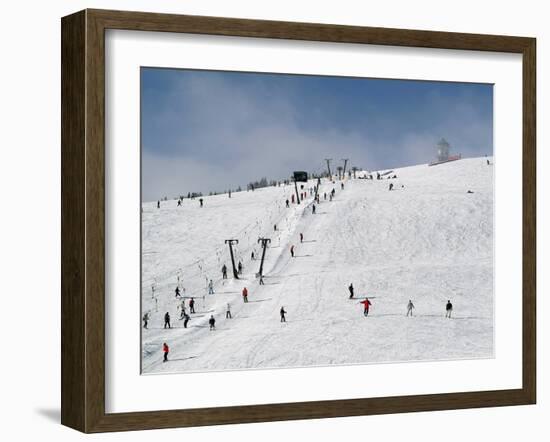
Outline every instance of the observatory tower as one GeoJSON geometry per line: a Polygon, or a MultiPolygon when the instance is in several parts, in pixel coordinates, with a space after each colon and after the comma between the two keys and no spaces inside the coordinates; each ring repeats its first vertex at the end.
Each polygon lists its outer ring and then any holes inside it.
{"type": "Polygon", "coordinates": [[[428,165],[431,166],[456,160],[461,159],[461,154],[455,155],[450,155],[450,150],[451,146],[450,145],[445,138],[441,138],[437,145],[437,159],[428,165]]]}
{"type": "Polygon", "coordinates": [[[443,162],[448,160],[449,158],[450,144],[444,139],[446,138],[441,138],[437,145],[437,159],[439,162],[443,162]]]}

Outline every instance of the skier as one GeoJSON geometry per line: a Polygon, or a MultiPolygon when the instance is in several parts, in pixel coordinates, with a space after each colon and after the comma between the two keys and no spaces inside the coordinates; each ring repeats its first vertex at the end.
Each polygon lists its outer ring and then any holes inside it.
{"type": "Polygon", "coordinates": [[[192,297],[189,302],[190,313],[195,313],[194,304],[195,306],[195,301],[193,297],[192,297]]]}
{"type": "Polygon", "coordinates": [[[157,208],[160,209],[160,201],[161,200],[157,201],[157,208]]]}
{"type": "Polygon", "coordinates": [[[203,205],[203,198],[199,198],[200,206],[202,209],[203,205]]]}
{"type": "Polygon", "coordinates": [[[179,199],[177,205],[179,208],[181,205],[181,199],[179,199]]]}
{"type": "Polygon", "coordinates": [[[242,291],[243,301],[244,303],[248,303],[248,291],[246,287],[244,287],[242,291]]]}
{"type": "Polygon", "coordinates": [[[392,191],[393,189],[393,183],[390,183],[389,186],[389,191],[392,191]]]}
{"type": "Polygon", "coordinates": [[[315,214],[316,212],[316,207],[314,203],[312,206],[312,214],[315,214]]]}
{"type": "Polygon", "coordinates": [[[169,312],[166,312],[164,316],[164,327],[165,329],[167,325],[169,329],[170,327],[171,329],[170,321],[170,317],[169,312]]]}
{"type": "Polygon", "coordinates": [[[280,310],[280,322],[286,322],[285,314],[287,313],[284,309],[283,305],[280,310]]]}
{"type": "Polygon", "coordinates": [[[179,320],[183,320],[186,315],[185,300],[183,300],[180,307],[181,309],[180,317],[179,320]]]}
{"type": "Polygon", "coordinates": [[[231,319],[232,317],[230,308],[230,304],[228,303],[227,302],[226,315],[226,319],[231,319]]]}
{"type": "Polygon", "coordinates": [[[446,313],[445,317],[447,318],[451,318],[451,315],[453,308],[452,304],[449,299],[446,305],[446,313]]]}
{"type": "Polygon", "coordinates": [[[409,300],[407,306],[407,315],[406,315],[408,318],[409,314],[412,316],[413,316],[413,311],[411,311],[415,308],[414,305],[411,300],[409,300]]]}
{"type": "Polygon", "coordinates": [[[364,316],[368,316],[370,306],[372,305],[368,298],[365,298],[365,300],[359,303],[364,305],[364,316]]]}
{"type": "Polygon", "coordinates": [[[259,285],[266,285],[264,284],[263,275],[260,275],[259,285]]]}
{"type": "Polygon", "coordinates": [[[255,255],[253,250],[251,253],[251,260],[255,260],[255,255]]]}
{"type": "Polygon", "coordinates": [[[277,231],[277,227],[275,223],[274,226],[274,231],[277,231]]]}
{"type": "Polygon", "coordinates": [[[210,330],[210,331],[215,330],[215,319],[213,315],[212,314],[209,320],[210,330]]]}
{"type": "Polygon", "coordinates": [[[295,200],[294,195],[293,193],[291,196],[291,201],[294,205],[295,200]]]}
{"type": "Polygon", "coordinates": [[[286,207],[289,208],[289,201],[290,200],[286,199],[286,207]]]}
{"type": "Polygon", "coordinates": [[[303,243],[303,233],[300,233],[300,242],[303,243]]]}
{"type": "Polygon", "coordinates": [[[294,245],[292,245],[290,249],[291,257],[294,258],[294,245]]]}
{"type": "Polygon", "coordinates": [[[167,344],[165,343],[163,343],[163,352],[164,354],[163,363],[168,361],[169,348],[167,344]]]}
{"type": "Polygon", "coordinates": [[[179,287],[180,286],[176,287],[175,292],[175,296],[176,298],[181,297],[179,287]]]}
{"type": "Polygon", "coordinates": [[[341,183],[341,188],[343,191],[344,187],[344,183],[341,183]]]}
{"type": "Polygon", "coordinates": [[[224,264],[221,270],[222,270],[222,277],[223,279],[227,279],[227,266],[224,264]]]}
{"type": "Polygon", "coordinates": [[[144,314],[142,320],[143,318],[144,325],[143,323],[143,328],[146,329],[148,328],[149,314],[148,312],[144,314]]]}
{"type": "Polygon", "coordinates": [[[350,293],[349,299],[352,299],[354,296],[354,288],[352,283],[351,282],[348,288],[348,289],[350,293]]]}
{"type": "Polygon", "coordinates": [[[240,260],[238,263],[238,274],[242,274],[243,266],[240,260]]]}
{"type": "Polygon", "coordinates": [[[208,284],[208,293],[210,294],[214,294],[213,283],[213,282],[211,279],[208,284]]]}
{"type": "Polygon", "coordinates": [[[190,319],[190,316],[186,314],[185,313],[184,321],[183,326],[184,324],[184,328],[187,328],[187,325],[190,319]]]}

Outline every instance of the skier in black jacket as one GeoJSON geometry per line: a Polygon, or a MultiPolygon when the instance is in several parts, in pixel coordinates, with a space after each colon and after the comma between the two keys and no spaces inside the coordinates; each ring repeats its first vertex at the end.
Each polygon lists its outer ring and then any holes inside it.
{"type": "Polygon", "coordinates": [[[286,322],[285,314],[287,313],[284,309],[284,307],[281,307],[280,312],[280,318],[281,316],[280,322],[286,322]]]}
{"type": "Polygon", "coordinates": [[[213,315],[212,314],[209,320],[210,330],[210,331],[215,330],[215,319],[213,315]]]}
{"type": "Polygon", "coordinates": [[[446,313],[445,317],[447,318],[451,318],[451,314],[453,309],[453,306],[449,299],[446,305],[446,313]]]}
{"type": "Polygon", "coordinates": [[[143,328],[147,329],[148,328],[149,314],[148,312],[144,314],[142,320],[143,318],[144,325],[143,323],[143,328]]]}

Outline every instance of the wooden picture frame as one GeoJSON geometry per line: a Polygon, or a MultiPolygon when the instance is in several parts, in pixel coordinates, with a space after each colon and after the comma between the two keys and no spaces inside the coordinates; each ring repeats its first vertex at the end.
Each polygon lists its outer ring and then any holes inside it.
{"type": "Polygon", "coordinates": [[[306,419],[527,404],[534,404],[536,400],[536,91],[536,42],[533,38],[300,23],[99,10],[86,10],[62,18],[62,341],[62,424],[87,433],[254,422],[306,419]],[[515,53],[522,55],[523,77],[523,238],[522,387],[517,389],[290,403],[108,414],[105,410],[105,104],[105,33],[107,29],[151,31],[314,41],[515,53]]]}

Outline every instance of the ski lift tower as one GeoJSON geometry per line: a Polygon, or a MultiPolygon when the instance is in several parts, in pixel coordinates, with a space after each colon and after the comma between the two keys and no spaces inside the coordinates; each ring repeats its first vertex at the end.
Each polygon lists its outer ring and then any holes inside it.
{"type": "Polygon", "coordinates": [[[443,138],[441,138],[437,145],[437,160],[440,162],[444,162],[449,160],[449,156],[450,146],[448,142],[443,138]]]}

